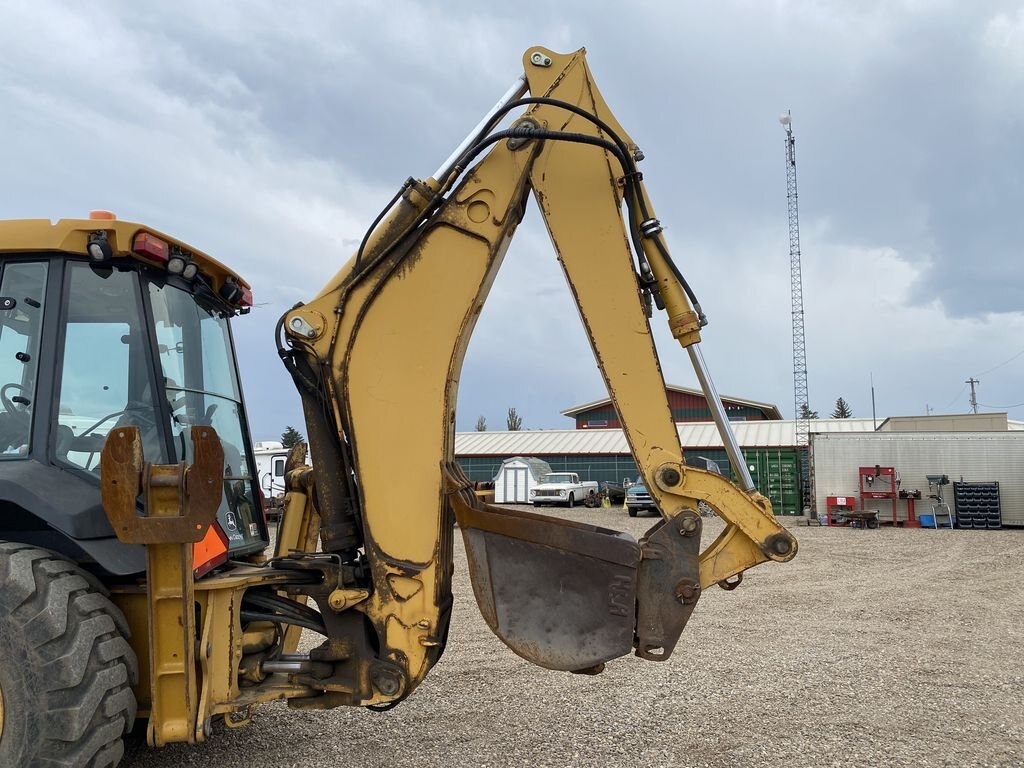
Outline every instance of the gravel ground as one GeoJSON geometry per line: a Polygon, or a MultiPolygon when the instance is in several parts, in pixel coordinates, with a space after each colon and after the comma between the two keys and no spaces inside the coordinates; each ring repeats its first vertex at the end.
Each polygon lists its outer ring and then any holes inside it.
{"type": "MultiPolygon", "coordinates": [[[[630,656],[613,662],[596,678],[537,669],[514,655],[491,633],[478,613],[468,579],[461,539],[456,554],[456,600],[449,646],[442,660],[407,702],[385,714],[349,709],[299,713],[277,703],[260,708],[249,727],[233,731],[220,726],[207,744],[150,751],[138,742],[130,743],[124,766],[154,768],[196,766],[239,768],[362,766],[787,766],[1024,766],[1024,530],[991,532],[799,527],[800,555],[788,565],[764,564],[750,571],[737,591],[711,590],[702,598],[671,660],[653,664],[630,656]]],[[[655,520],[629,517],[621,510],[562,509],[554,513],[641,535],[655,520]]],[[[721,529],[719,520],[705,524],[706,543],[721,529]]]]}

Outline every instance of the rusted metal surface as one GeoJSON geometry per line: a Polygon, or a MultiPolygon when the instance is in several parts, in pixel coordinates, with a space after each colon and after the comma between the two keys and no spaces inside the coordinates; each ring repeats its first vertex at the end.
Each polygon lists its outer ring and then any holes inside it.
{"type": "Polygon", "coordinates": [[[637,646],[636,655],[646,660],[661,661],[669,658],[701,594],[699,567],[700,542],[702,525],[700,516],[694,511],[686,511],[673,518],[661,521],[641,540],[642,558],[639,571],[638,584],[637,646]]]}
{"type": "Polygon", "coordinates": [[[158,465],[146,463],[137,427],[120,427],[109,433],[101,455],[102,499],[108,517],[121,542],[147,544],[147,603],[151,710],[146,738],[151,746],[202,740],[204,730],[198,720],[200,698],[196,667],[196,622],[192,543],[202,539],[217,513],[223,490],[223,449],[216,431],[210,427],[192,427],[194,464],[158,465]],[[137,513],[137,496],[144,498],[143,515],[137,513]]]}
{"type": "Polygon", "coordinates": [[[306,466],[306,462],[308,454],[308,445],[304,442],[300,442],[291,447],[287,455],[285,467],[285,475],[300,467],[306,466]]]}
{"type": "Polygon", "coordinates": [[[137,427],[120,427],[111,431],[104,444],[101,454],[101,498],[104,509],[118,539],[127,543],[143,543],[137,537],[137,520],[136,499],[140,496],[143,465],[142,445],[137,427]]]}
{"type": "Polygon", "coordinates": [[[192,427],[192,436],[195,462],[191,465],[149,465],[144,459],[138,427],[126,426],[112,430],[106,441],[101,455],[102,503],[116,534],[121,542],[141,544],[168,543],[193,543],[201,540],[215,518],[223,490],[223,449],[215,430],[210,427],[192,427]],[[179,511],[162,516],[152,514],[153,505],[160,502],[154,497],[166,494],[175,506],[175,499],[181,498],[179,511]],[[143,517],[138,514],[136,501],[141,492],[145,494],[147,512],[143,517]]]}
{"type": "Polygon", "coordinates": [[[596,670],[602,663],[630,652],[633,646],[638,568],[640,564],[640,547],[632,537],[609,529],[514,510],[466,503],[464,494],[453,495],[456,516],[464,538],[473,588],[483,616],[495,634],[515,652],[533,663],[552,669],[573,671],[596,670]]]}

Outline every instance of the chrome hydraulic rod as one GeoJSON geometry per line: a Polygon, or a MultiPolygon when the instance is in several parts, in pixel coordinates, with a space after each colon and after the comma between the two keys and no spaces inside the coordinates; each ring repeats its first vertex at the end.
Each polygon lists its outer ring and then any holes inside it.
{"type": "Polygon", "coordinates": [[[524,74],[519,77],[494,106],[481,120],[437,170],[432,177],[438,180],[444,179],[452,167],[477,138],[479,133],[487,124],[496,113],[510,102],[523,96],[528,90],[526,75],[524,74]]]}
{"type": "Polygon", "coordinates": [[[712,381],[701,351],[698,344],[692,344],[686,348],[717,427],[734,473],[738,479],[738,483],[747,494],[757,491],[719,396],[712,381]]]}
{"type": "Polygon", "coordinates": [[[307,658],[301,657],[272,660],[267,660],[262,663],[261,667],[263,672],[270,674],[276,673],[297,674],[308,673],[313,670],[314,666],[313,662],[307,658]]]}

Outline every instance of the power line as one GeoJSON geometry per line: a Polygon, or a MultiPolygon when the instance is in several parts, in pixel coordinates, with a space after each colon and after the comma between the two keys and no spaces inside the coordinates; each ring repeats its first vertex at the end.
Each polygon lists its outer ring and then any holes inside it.
{"type": "Polygon", "coordinates": [[[1019,407],[1024,406],[1024,403],[1020,403],[1012,405],[1002,405],[998,406],[990,405],[979,403],[982,407],[994,409],[999,410],[1008,410],[1019,407]]]}
{"type": "Polygon", "coordinates": [[[985,371],[983,371],[978,375],[984,375],[988,373],[1004,366],[1016,359],[1024,355],[1024,350],[1021,350],[1010,358],[999,364],[985,371]]]}
{"type": "Polygon", "coordinates": [[[947,405],[943,410],[950,408],[961,396],[967,388],[966,381],[962,389],[958,393],[947,405]]]}

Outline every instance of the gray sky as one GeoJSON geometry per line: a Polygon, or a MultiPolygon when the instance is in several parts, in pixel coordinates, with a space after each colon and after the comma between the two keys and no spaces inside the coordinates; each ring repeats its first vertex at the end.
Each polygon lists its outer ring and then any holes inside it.
{"type": "MultiPolygon", "coordinates": [[[[4,183],[0,213],[4,218],[82,216],[95,207],[168,231],[234,266],[253,283],[258,308],[235,324],[254,438],[275,439],[287,423],[303,429],[298,399],[273,350],[272,327],[283,310],[315,293],[352,251],[373,217],[406,177],[430,174],[519,73],[523,50],[538,43],[563,52],[585,46],[598,83],[616,116],[648,155],[642,170],[672,250],[711,318],[703,347],[719,391],[793,408],[784,149],[778,114],[791,108],[797,137],[810,397],[812,406],[826,416],[841,394],[859,416],[870,416],[869,375],[874,374],[879,416],[968,410],[966,378],[981,378],[978,397],[988,411],[1012,404],[1010,418],[1024,418],[1023,260],[1024,5],[1010,2],[676,2],[642,3],[582,2],[495,4],[448,2],[341,2],[283,6],[278,2],[66,3],[6,2],[0,29],[4,183]]],[[[581,325],[535,208],[530,207],[475,332],[460,384],[459,429],[471,429],[481,413],[491,428],[504,428],[506,408],[515,405],[528,428],[572,427],[559,410],[605,395],[581,325]]],[[[653,319],[667,380],[694,385],[686,357],[666,333],[663,313],[653,319]]]]}

